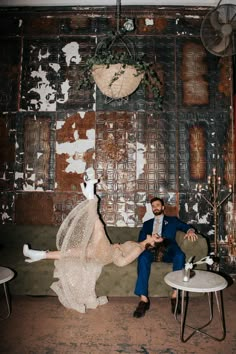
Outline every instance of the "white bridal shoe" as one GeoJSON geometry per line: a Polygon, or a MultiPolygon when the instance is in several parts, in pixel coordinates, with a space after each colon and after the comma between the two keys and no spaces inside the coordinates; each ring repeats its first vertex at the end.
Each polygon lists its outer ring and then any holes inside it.
{"type": "Polygon", "coordinates": [[[90,168],[86,170],[86,174],[84,177],[84,183],[82,183],[80,184],[82,191],[83,195],[87,198],[86,199],[90,200],[94,199],[94,185],[98,183],[98,179],[95,179],[95,173],[93,169],[94,168],[90,168]]]}
{"type": "Polygon", "coordinates": [[[26,244],[24,244],[23,249],[23,254],[26,258],[27,257],[29,258],[24,261],[30,263],[35,262],[46,258],[46,251],[42,251],[34,250],[29,249],[28,245],[26,244]]]}

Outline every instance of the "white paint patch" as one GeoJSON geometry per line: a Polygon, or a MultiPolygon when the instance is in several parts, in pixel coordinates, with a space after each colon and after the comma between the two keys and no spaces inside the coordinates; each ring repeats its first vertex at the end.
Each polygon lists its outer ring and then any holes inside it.
{"type": "Polygon", "coordinates": [[[120,214],[123,218],[123,220],[119,220],[116,222],[116,226],[123,227],[127,226],[132,227],[136,226],[135,225],[134,214],[132,213],[121,212],[120,214]]]}
{"type": "Polygon", "coordinates": [[[196,218],[198,219],[198,224],[209,224],[211,223],[207,220],[210,214],[209,215],[209,211],[208,213],[204,215],[200,218],[196,218]]]}
{"type": "Polygon", "coordinates": [[[28,180],[35,181],[36,180],[36,176],[34,172],[28,179],[28,180]]]}
{"type": "Polygon", "coordinates": [[[32,71],[31,76],[31,77],[40,79],[39,80],[37,84],[37,87],[30,89],[29,92],[34,92],[38,94],[39,96],[39,100],[33,99],[30,102],[32,107],[30,107],[32,110],[37,109],[40,111],[56,111],[56,91],[52,86],[51,88],[50,83],[46,77],[47,73],[47,72],[43,70],[42,69],[41,65],[40,64],[38,71],[32,71]]]}
{"type": "Polygon", "coordinates": [[[80,115],[81,119],[84,119],[86,112],[78,112],[80,115]]]}
{"type": "Polygon", "coordinates": [[[44,153],[37,152],[37,159],[39,159],[43,154],[44,153]]]}
{"type": "Polygon", "coordinates": [[[24,174],[21,172],[16,172],[15,175],[15,180],[20,179],[18,178],[23,179],[24,178],[24,174]]]}
{"type": "Polygon", "coordinates": [[[144,192],[139,192],[137,193],[138,195],[138,200],[140,200],[138,204],[140,204],[140,201],[142,203],[146,202],[146,193],[144,192]]]}
{"type": "Polygon", "coordinates": [[[60,65],[56,63],[49,63],[49,67],[50,67],[56,72],[58,72],[60,69],[60,65]]]}
{"type": "Polygon", "coordinates": [[[69,97],[69,93],[68,92],[71,86],[70,86],[68,78],[67,80],[66,78],[65,83],[64,81],[61,85],[61,92],[64,96],[64,99],[61,98],[56,101],[60,103],[61,103],[61,104],[66,102],[67,101],[69,97]]]}
{"type": "Polygon", "coordinates": [[[2,215],[2,221],[9,220],[12,218],[5,212],[3,212],[2,215]]]}
{"type": "Polygon", "coordinates": [[[78,138],[77,139],[77,140],[73,142],[67,142],[59,144],[57,141],[56,146],[56,153],[60,155],[61,154],[66,154],[70,157],[66,160],[68,164],[65,171],[67,173],[71,172],[80,174],[85,172],[86,164],[86,163],[83,159],[83,155],[86,151],[90,149],[94,149],[95,145],[95,130],[93,129],[89,129],[91,130],[87,130],[86,135],[89,139],[79,139],[79,132],[78,132],[73,136],[78,138]]]}
{"type": "Polygon", "coordinates": [[[198,212],[198,203],[197,203],[193,205],[193,210],[197,212],[198,212]]]}
{"type": "Polygon", "coordinates": [[[200,16],[196,15],[185,15],[186,18],[191,18],[200,19],[200,16]]]}
{"type": "Polygon", "coordinates": [[[6,176],[5,171],[3,175],[0,179],[2,180],[6,180],[6,176]]]}
{"type": "Polygon", "coordinates": [[[145,204],[146,210],[146,212],[142,220],[144,222],[146,221],[154,218],[154,214],[153,214],[151,205],[149,202],[145,204]]]}
{"type": "Polygon", "coordinates": [[[28,164],[26,167],[27,172],[28,171],[33,171],[33,168],[31,166],[30,168],[28,164]]]}
{"type": "Polygon", "coordinates": [[[144,167],[146,163],[146,159],[144,157],[144,153],[146,152],[146,148],[145,145],[138,142],[137,143],[137,152],[136,169],[136,179],[139,179],[140,175],[144,172],[144,167]]]}
{"type": "Polygon", "coordinates": [[[68,43],[64,48],[63,46],[62,51],[65,53],[67,66],[68,66],[72,63],[70,62],[78,64],[82,61],[80,54],[79,53],[79,44],[76,42],[70,42],[72,43],[68,43]]]}
{"type": "Polygon", "coordinates": [[[23,190],[26,191],[34,191],[35,190],[34,186],[25,182],[23,186],[23,190]]]}
{"type": "Polygon", "coordinates": [[[78,130],[75,130],[73,134],[75,140],[78,140],[79,139],[79,135],[78,130]]]}
{"type": "Polygon", "coordinates": [[[66,173],[71,173],[69,172],[76,173],[80,174],[85,172],[86,164],[87,163],[81,160],[76,160],[71,156],[65,161],[69,164],[68,165],[65,170],[66,173]]]}
{"type": "Polygon", "coordinates": [[[168,194],[167,203],[170,203],[175,202],[176,196],[176,194],[172,192],[169,192],[168,194]]]}
{"type": "Polygon", "coordinates": [[[38,58],[40,62],[42,60],[40,59],[45,59],[49,57],[50,55],[49,51],[47,50],[48,51],[44,54],[41,54],[41,50],[40,48],[38,58]]]}
{"type": "Polygon", "coordinates": [[[146,18],[145,21],[145,25],[148,26],[153,26],[154,24],[154,20],[149,18],[146,18]]]}
{"type": "Polygon", "coordinates": [[[58,129],[58,130],[62,128],[64,126],[65,122],[66,121],[57,121],[56,124],[56,129],[58,129]]]}

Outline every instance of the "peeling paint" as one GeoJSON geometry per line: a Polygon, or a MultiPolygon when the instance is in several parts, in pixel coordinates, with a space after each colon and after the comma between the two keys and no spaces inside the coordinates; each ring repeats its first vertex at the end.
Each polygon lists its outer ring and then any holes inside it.
{"type": "Polygon", "coordinates": [[[154,24],[154,20],[149,18],[146,18],[145,21],[145,25],[148,26],[153,26],[154,24]]]}
{"type": "Polygon", "coordinates": [[[42,60],[40,59],[45,59],[49,57],[50,55],[50,54],[48,50],[47,51],[45,54],[41,54],[41,48],[39,51],[38,58],[40,62],[42,60]]]}
{"type": "Polygon", "coordinates": [[[153,218],[154,217],[154,213],[153,215],[151,204],[149,202],[145,204],[146,210],[146,212],[142,220],[144,222],[153,218]]]}
{"type": "Polygon", "coordinates": [[[81,57],[79,53],[79,44],[76,42],[70,42],[72,43],[68,43],[64,48],[63,46],[62,51],[65,53],[67,66],[68,66],[72,63],[71,62],[78,64],[82,61],[81,57]]]}
{"type": "Polygon", "coordinates": [[[69,84],[69,80],[67,79],[66,78],[65,83],[64,81],[61,85],[61,92],[64,96],[64,99],[61,99],[61,98],[56,101],[60,103],[65,103],[68,99],[69,98],[69,94],[68,92],[71,86],[69,84]]]}
{"type": "Polygon", "coordinates": [[[200,19],[200,16],[198,15],[185,15],[186,18],[191,18],[200,19]]]}
{"type": "Polygon", "coordinates": [[[80,115],[81,119],[84,119],[86,112],[78,112],[80,115]]]}
{"type": "Polygon", "coordinates": [[[56,124],[56,129],[58,129],[58,130],[62,128],[64,126],[65,122],[66,121],[57,121],[56,124]]]}
{"type": "Polygon", "coordinates": [[[74,142],[56,143],[56,153],[59,154],[65,154],[69,155],[68,159],[65,160],[68,164],[68,165],[65,170],[66,173],[74,172],[80,174],[85,172],[86,166],[86,161],[84,161],[83,157],[83,153],[84,153],[90,149],[93,149],[95,145],[95,129],[90,129],[86,131],[86,135],[89,139],[80,139],[79,136],[79,132],[75,130],[74,137],[76,139],[74,142]]]}
{"type": "Polygon", "coordinates": [[[50,67],[56,72],[58,72],[60,69],[60,65],[56,63],[49,63],[49,67],[50,67]]]}
{"type": "Polygon", "coordinates": [[[30,89],[29,92],[34,92],[38,94],[39,96],[39,100],[33,99],[30,100],[31,107],[28,107],[29,110],[32,110],[37,109],[41,111],[56,111],[56,91],[52,86],[51,88],[50,83],[47,78],[47,72],[43,70],[42,69],[41,65],[40,64],[38,71],[32,71],[31,76],[31,77],[40,79],[37,84],[37,87],[30,89]]]}
{"type": "Polygon", "coordinates": [[[6,220],[11,220],[11,217],[5,212],[3,212],[1,216],[2,216],[2,221],[4,222],[6,220]]]}
{"type": "Polygon", "coordinates": [[[144,167],[146,163],[146,158],[145,160],[144,153],[146,152],[146,148],[144,144],[137,142],[137,152],[136,169],[136,177],[137,179],[142,175],[144,171],[144,167]]]}

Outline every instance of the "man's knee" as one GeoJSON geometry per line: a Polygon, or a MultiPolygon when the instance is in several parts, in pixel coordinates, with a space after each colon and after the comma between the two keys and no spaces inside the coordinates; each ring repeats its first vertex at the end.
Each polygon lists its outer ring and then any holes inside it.
{"type": "Polygon", "coordinates": [[[173,263],[173,264],[180,268],[181,270],[181,268],[185,263],[185,254],[181,252],[179,252],[174,256],[173,263]]]}

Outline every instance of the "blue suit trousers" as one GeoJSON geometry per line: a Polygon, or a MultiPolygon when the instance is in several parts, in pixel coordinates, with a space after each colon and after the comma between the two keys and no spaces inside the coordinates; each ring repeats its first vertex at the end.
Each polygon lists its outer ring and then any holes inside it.
{"type": "MultiPolygon", "coordinates": [[[[138,276],[134,293],[139,296],[143,295],[148,296],[148,288],[149,280],[151,269],[151,265],[154,260],[154,254],[146,249],[139,257],[138,260],[138,276]]],[[[167,250],[166,250],[163,258],[163,262],[173,263],[173,271],[180,270],[184,268],[185,262],[185,255],[180,248],[176,242],[174,242],[168,246],[167,250]]]]}

